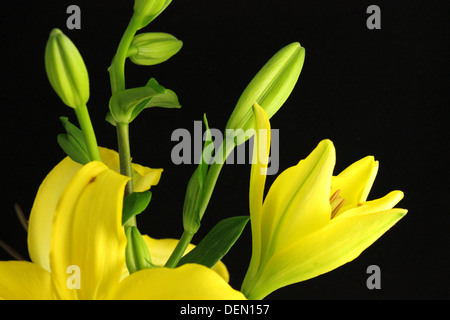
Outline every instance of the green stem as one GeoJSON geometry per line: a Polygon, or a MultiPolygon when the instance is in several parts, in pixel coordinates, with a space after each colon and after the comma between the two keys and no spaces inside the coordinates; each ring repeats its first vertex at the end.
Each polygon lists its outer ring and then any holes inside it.
{"type": "MultiPolygon", "coordinates": [[[[233,142],[228,140],[223,143],[220,150],[222,150],[222,161],[219,163],[214,162],[209,169],[208,172],[205,183],[202,193],[199,205],[199,213],[200,219],[202,218],[206,209],[213,192],[216,183],[221,170],[228,156],[235,146],[233,142]]],[[[180,240],[168,260],[165,266],[170,268],[172,267],[176,267],[178,263],[185,251],[188,245],[196,233],[184,230],[180,240]]]]}
{"type": "Polygon", "coordinates": [[[125,90],[125,63],[130,45],[139,27],[142,18],[134,14],[131,19],[122,37],[118,47],[117,51],[110,68],[111,89],[113,94],[119,91],[125,90]]]}
{"type": "Polygon", "coordinates": [[[228,156],[235,147],[235,144],[230,140],[225,140],[219,150],[223,151],[222,152],[222,158],[220,163],[214,162],[211,165],[208,171],[203,188],[200,202],[199,211],[200,218],[202,218],[205,212],[208,205],[216,184],[218,178],[222,168],[228,156]]]}
{"type": "Polygon", "coordinates": [[[175,249],[172,253],[165,265],[165,267],[170,268],[175,268],[185,252],[192,239],[194,235],[195,234],[187,231],[184,231],[175,249]]]}
{"type": "MultiPolygon", "coordinates": [[[[131,178],[128,182],[125,188],[125,196],[129,195],[134,192],[133,179],[132,180],[133,174],[131,163],[131,158],[129,138],[129,124],[122,124],[118,123],[116,127],[117,132],[118,144],[119,157],[120,169],[120,173],[131,178]]],[[[127,225],[132,226],[136,226],[136,221],[135,217],[128,220],[127,225]]]]}
{"type": "MultiPolygon", "coordinates": [[[[111,90],[113,94],[119,91],[125,90],[125,63],[130,45],[134,36],[138,30],[141,18],[135,15],[133,15],[121,39],[115,56],[109,70],[110,74],[111,90]]],[[[118,147],[120,163],[120,173],[131,178],[126,187],[125,191],[125,195],[130,195],[133,191],[133,180],[131,162],[131,155],[129,139],[129,125],[118,123],[116,129],[117,131],[118,147]]],[[[135,224],[135,219],[131,219],[135,224]]]]}
{"type": "MultiPolygon", "coordinates": [[[[129,135],[129,124],[124,124],[118,123],[116,129],[117,127],[118,148],[119,152],[120,170],[121,174],[125,175],[132,178],[131,154],[130,150],[129,135]]],[[[127,185],[125,191],[126,195],[130,194],[134,191],[132,181],[130,180],[127,185]]]]}
{"type": "Polygon", "coordinates": [[[83,132],[84,137],[87,147],[89,155],[91,161],[102,161],[99,152],[96,138],[90,117],[88,111],[87,107],[85,104],[74,109],[82,132],[83,132]]]}

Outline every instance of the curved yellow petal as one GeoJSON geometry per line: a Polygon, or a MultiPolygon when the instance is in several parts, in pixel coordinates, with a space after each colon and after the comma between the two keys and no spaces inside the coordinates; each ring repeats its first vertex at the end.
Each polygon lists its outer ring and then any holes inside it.
{"type": "Polygon", "coordinates": [[[335,164],[335,151],[333,143],[329,140],[322,140],[307,158],[299,162],[296,166],[289,168],[280,174],[271,187],[263,205],[262,226],[262,239],[263,247],[269,248],[267,254],[266,259],[280,248],[284,247],[299,238],[313,232],[326,225],[330,221],[331,209],[329,199],[329,195],[332,172],[335,164]]]}
{"type": "Polygon", "coordinates": [[[50,273],[36,264],[25,261],[0,261],[0,299],[15,300],[48,300],[55,299],[55,294],[53,290],[50,273]]]}
{"type": "MultiPolygon", "coordinates": [[[[134,191],[139,192],[147,191],[153,186],[158,184],[162,173],[164,169],[155,169],[147,167],[142,166],[138,164],[133,163],[132,162],[134,191]]],[[[99,149],[100,153],[103,163],[116,172],[120,173],[120,168],[119,155],[116,151],[105,148],[100,147],[99,149]]]]}
{"type": "Polygon", "coordinates": [[[257,283],[249,291],[248,297],[258,299],[262,298],[271,292],[290,284],[304,281],[330,271],[354,259],[403,217],[407,211],[403,209],[392,209],[390,210],[355,216],[351,216],[347,218],[333,219],[328,226],[317,231],[293,243],[273,256],[261,273],[257,283]]]}
{"type": "MultiPolygon", "coordinates": [[[[180,240],[174,239],[155,239],[150,237],[146,235],[142,235],[145,241],[149,250],[153,264],[161,267],[165,265],[171,254],[175,248],[179,241],[180,240]]],[[[225,281],[229,282],[229,274],[227,269],[225,265],[222,261],[220,261],[211,269],[218,273],[225,281]]],[[[185,254],[186,254],[196,247],[194,244],[189,244],[186,250],[185,254]]]]}
{"type": "Polygon", "coordinates": [[[133,176],[134,190],[137,192],[141,192],[149,190],[153,186],[158,184],[162,173],[164,169],[155,169],[147,167],[142,166],[138,164],[133,163],[132,166],[133,172],[133,176]]]}
{"type": "Polygon", "coordinates": [[[253,107],[255,119],[255,130],[253,154],[250,179],[249,198],[249,206],[251,219],[252,237],[252,257],[249,269],[251,274],[259,263],[261,252],[261,226],[262,212],[264,192],[267,170],[269,151],[270,153],[271,128],[268,115],[256,102],[253,107]]]}
{"type": "Polygon", "coordinates": [[[62,193],[69,182],[82,166],[67,157],[53,168],[43,181],[38,190],[30,215],[28,233],[28,248],[30,257],[33,262],[39,265],[50,272],[49,254],[52,223],[55,209],[62,193]]]}
{"type": "Polygon", "coordinates": [[[402,199],[404,195],[402,191],[395,190],[389,193],[383,197],[375,200],[364,202],[356,207],[345,211],[343,210],[336,215],[334,219],[341,218],[346,218],[351,216],[355,216],[365,214],[369,214],[375,212],[383,211],[391,209],[402,199]]]}
{"type": "Polygon", "coordinates": [[[338,175],[332,178],[332,185],[333,191],[340,190],[340,197],[345,199],[344,207],[341,210],[358,205],[360,203],[366,201],[371,188],[375,179],[379,166],[378,161],[375,161],[373,156],[368,156],[352,164],[338,175]]]}
{"type": "Polygon", "coordinates": [[[93,299],[105,297],[119,281],[124,263],[124,254],[126,243],[126,237],[121,223],[124,188],[129,179],[107,168],[102,162],[90,162],[80,169],[67,186],[55,210],[50,251],[50,265],[54,282],[60,297],[66,299],[93,299]],[[80,289],[72,289],[67,286],[68,270],[70,266],[75,266],[80,272],[80,289]]]}
{"type": "MultiPolygon", "coordinates": [[[[82,165],[73,161],[68,157],[66,157],[52,169],[43,181],[38,190],[30,215],[28,233],[28,248],[31,260],[41,266],[48,271],[50,271],[49,255],[50,245],[51,231],[55,209],[63,191],[69,182],[80,169],[82,165]]],[[[134,178],[135,188],[137,192],[148,190],[152,185],[156,185],[159,181],[161,175],[162,169],[152,169],[135,164],[131,164],[135,172],[134,178]]],[[[116,151],[101,147],[98,148],[103,162],[108,168],[118,173],[120,173],[119,156],[116,151]]]]}
{"type": "Polygon", "coordinates": [[[159,268],[147,269],[136,272],[122,280],[115,293],[110,299],[123,300],[225,300],[244,300],[245,296],[240,292],[234,289],[220,276],[215,272],[205,266],[194,264],[187,264],[180,267],[172,269],[168,268],[159,268]]]}

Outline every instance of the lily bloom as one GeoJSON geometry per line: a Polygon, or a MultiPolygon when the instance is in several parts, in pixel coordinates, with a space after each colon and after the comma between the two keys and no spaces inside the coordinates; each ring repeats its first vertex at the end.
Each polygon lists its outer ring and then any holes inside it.
{"type": "Polygon", "coordinates": [[[253,248],[251,262],[242,286],[242,292],[250,299],[261,299],[279,288],[315,277],[332,270],[354,259],[403,217],[408,210],[393,208],[403,197],[402,191],[393,191],[379,199],[368,201],[367,198],[378,170],[378,162],[370,156],[357,161],[338,175],[333,177],[333,171],[335,164],[335,150],[331,140],[323,140],[308,157],[279,175],[263,200],[266,175],[268,154],[270,149],[270,124],[266,113],[261,107],[255,105],[256,132],[250,182],[250,210],[253,248]]]}
{"type": "MultiPolygon", "coordinates": [[[[30,219],[29,230],[30,257],[34,251],[34,262],[22,261],[0,261],[0,299],[244,299],[243,295],[229,286],[227,282],[219,273],[200,265],[190,264],[175,269],[159,268],[141,270],[130,275],[124,275],[126,238],[122,222],[123,197],[125,186],[129,179],[108,168],[104,163],[94,161],[74,169],[74,162],[67,158],[55,167],[40,187],[33,209],[34,218],[30,219]],[[65,175],[72,175],[67,180],[62,191],[57,196],[45,189],[56,191],[55,186],[65,175]],[[40,225],[50,231],[49,243],[44,233],[32,235],[40,225]],[[54,208],[50,215],[45,209],[46,200],[49,209],[54,208]],[[48,227],[45,223],[51,214],[51,223],[48,227]]],[[[155,253],[155,263],[169,254],[164,252],[171,240],[158,241],[147,237],[146,241],[155,242],[149,250],[155,253]]],[[[160,176],[150,184],[143,174],[135,180],[135,186],[156,184],[160,176]]],[[[140,173],[149,173],[152,169],[136,166],[140,173]]],[[[114,157],[115,152],[105,151],[114,157]]],[[[107,155],[102,159],[108,164],[107,155]]]]}
{"type": "MultiPolygon", "coordinates": [[[[52,169],[42,182],[39,188],[29,217],[28,240],[28,248],[30,257],[33,262],[38,264],[48,271],[50,271],[49,258],[49,254],[51,238],[51,233],[56,206],[66,187],[75,175],[82,167],[82,165],[73,161],[68,157],[66,157],[52,169]]],[[[162,173],[163,169],[155,169],[146,167],[132,163],[134,190],[137,192],[147,191],[153,186],[158,184],[162,173]]],[[[119,156],[116,151],[100,147],[99,152],[103,163],[110,169],[118,173],[120,172],[119,156]]]]}

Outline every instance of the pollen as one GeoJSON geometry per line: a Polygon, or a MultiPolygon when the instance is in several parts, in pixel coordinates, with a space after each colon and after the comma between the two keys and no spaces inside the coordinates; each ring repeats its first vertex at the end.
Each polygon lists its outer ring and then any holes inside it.
{"type": "Polygon", "coordinates": [[[340,192],[339,188],[338,190],[335,191],[330,198],[331,212],[331,219],[333,219],[344,204],[345,201],[346,200],[339,196],[340,192]]]}

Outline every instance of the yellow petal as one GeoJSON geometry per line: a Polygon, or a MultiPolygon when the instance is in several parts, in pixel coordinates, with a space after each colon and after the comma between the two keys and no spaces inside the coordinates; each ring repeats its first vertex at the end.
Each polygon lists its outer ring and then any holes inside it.
{"type": "Polygon", "coordinates": [[[145,269],[134,273],[122,281],[112,299],[123,300],[222,300],[244,300],[245,298],[241,292],[235,290],[221,277],[217,273],[206,267],[195,264],[187,264],[174,269],[164,268],[145,269]]]}
{"type": "Polygon", "coordinates": [[[36,264],[25,261],[0,261],[0,299],[17,300],[47,300],[54,299],[55,295],[52,286],[50,273],[45,270],[36,264]]]}
{"type": "Polygon", "coordinates": [[[250,272],[259,264],[259,262],[261,251],[261,221],[263,201],[264,192],[268,161],[268,157],[270,150],[271,128],[268,116],[264,110],[255,102],[254,108],[255,124],[255,131],[252,163],[250,180],[249,201],[249,205],[251,218],[252,238],[252,260],[249,268],[250,272]]]}
{"type": "Polygon", "coordinates": [[[340,197],[345,199],[343,210],[347,208],[356,206],[359,203],[366,201],[371,188],[375,179],[378,169],[378,161],[375,161],[372,156],[368,156],[354,163],[348,167],[337,176],[333,177],[332,182],[333,191],[340,190],[340,197]]]}
{"type": "MultiPolygon", "coordinates": [[[[30,214],[28,234],[28,246],[30,257],[33,262],[38,264],[48,271],[50,271],[49,256],[51,231],[55,209],[61,195],[69,182],[77,172],[81,169],[82,165],[77,163],[66,157],[52,169],[52,170],[46,177],[39,188],[30,214]]],[[[156,185],[159,181],[161,175],[162,169],[152,169],[135,164],[131,164],[134,170],[135,190],[138,192],[148,190],[152,185],[156,185]]],[[[117,152],[100,146],[99,150],[103,163],[116,173],[120,173],[119,156],[117,152]]]]}
{"type": "Polygon", "coordinates": [[[270,257],[275,251],[286,246],[297,239],[313,232],[326,225],[330,221],[331,210],[329,200],[329,195],[332,172],[335,164],[335,150],[333,144],[330,140],[323,140],[305,160],[300,161],[297,165],[286,170],[279,175],[271,187],[263,205],[262,224],[262,246],[267,248],[266,258],[270,257]]]}
{"type": "MultiPolygon", "coordinates": [[[[147,191],[153,186],[158,184],[162,173],[164,169],[155,169],[142,166],[141,165],[132,163],[134,191],[139,192],[147,191]]],[[[100,147],[99,149],[100,153],[103,163],[116,172],[120,173],[120,168],[119,155],[116,151],[105,148],[100,147]]]]}
{"type": "Polygon", "coordinates": [[[53,168],[43,181],[38,190],[30,215],[28,233],[28,248],[30,257],[33,262],[39,265],[50,272],[49,256],[51,232],[54,212],[60,197],[69,182],[82,166],[67,157],[53,168]]]}
{"type": "Polygon", "coordinates": [[[250,298],[261,298],[277,289],[290,284],[300,282],[330,271],[354,259],[403,217],[407,211],[403,209],[392,209],[390,210],[338,219],[333,219],[328,226],[293,243],[272,257],[264,271],[262,272],[258,282],[249,294],[250,298]]]}
{"type": "Polygon", "coordinates": [[[164,169],[155,169],[146,167],[133,163],[132,166],[133,171],[133,175],[134,191],[137,192],[141,192],[149,190],[153,186],[158,184],[162,173],[164,169]]]}
{"type": "MultiPolygon", "coordinates": [[[[171,254],[175,248],[179,241],[180,240],[174,239],[155,239],[150,237],[146,235],[142,235],[145,241],[149,250],[153,264],[161,267],[165,265],[171,254]]],[[[222,261],[220,261],[211,269],[218,273],[225,281],[229,282],[229,274],[227,269],[225,265],[222,261]]],[[[194,244],[189,244],[186,250],[185,254],[186,254],[196,247],[194,244]]]]}
{"type": "Polygon", "coordinates": [[[126,244],[126,237],[121,223],[124,188],[129,179],[107,168],[102,162],[90,162],[77,172],[66,188],[56,208],[52,231],[50,254],[50,265],[57,290],[61,298],[70,299],[92,299],[105,297],[119,281],[124,262],[124,252],[126,244]],[[80,289],[71,289],[67,287],[68,271],[69,266],[76,266],[80,271],[80,289]]]}
{"type": "Polygon", "coordinates": [[[339,218],[347,218],[347,217],[359,215],[388,210],[393,208],[403,197],[403,192],[397,190],[391,192],[385,196],[381,198],[375,200],[364,202],[356,207],[345,211],[341,210],[335,217],[334,219],[339,218]]]}

